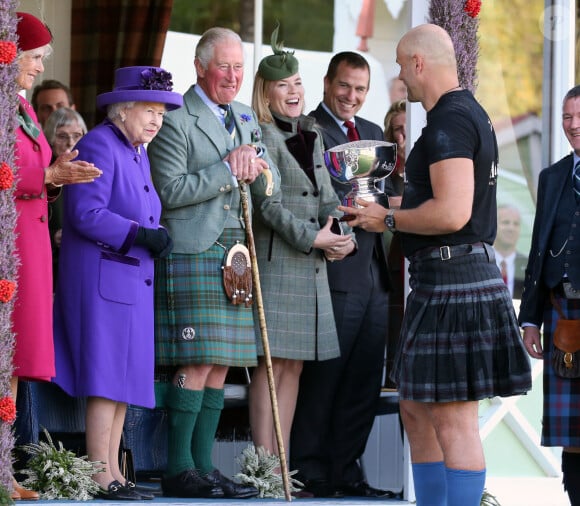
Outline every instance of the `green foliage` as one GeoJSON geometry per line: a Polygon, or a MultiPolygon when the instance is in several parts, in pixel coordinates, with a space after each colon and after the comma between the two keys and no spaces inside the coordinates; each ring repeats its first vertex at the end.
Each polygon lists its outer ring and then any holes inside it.
{"type": "Polygon", "coordinates": [[[11,493],[7,490],[5,486],[1,485],[0,486],[0,504],[3,505],[10,506],[8,505],[13,505],[14,503],[11,497],[11,493]]]}
{"type": "MultiPolygon", "coordinates": [[[[264,0],[263,39],[267,43],[278,20],[281,24],[279,40],[284,41],[285,47],[321,51],[331,51],[333,35],[333,2],[328,0],[264,0]]],[[[253,20],[254,0],[196,0],[194,9],[191,0],[174,0],[169,30],[185,33],[200,34],[211,27],[220,26],[233,29],[246,41],[252,40],[254,31],[253,20]]]]}
{"type": "Polygon", "coordinates": [[[69,499],[84,501],[92,499],[100,490],[100,486],[92,479],[92,475],[101,471],[102,463],[89,461],[86,456],[78,457],[71,451],[65,449],[60,441],[59,448],[55,446],[49,433],[45,428],[44,432],[47,442],[42,441],[37,444],[28,444],[21,447],[30,457],[27,468],[21,472],[28,476],[22,485],[38,491],[42,499],[50,500],[69,499]]]}
{"type": "Polygon", "coordinates": [[[480,13],[480,25],[479,34],[480,52],[478,73],[480,77],[478,85],[477,96],[490,116],[496,121],[502,118],[514,117],[531,112],[541,116],[543,73],[543,36],[539,23],[544,7],[544,0],[485,0],[480,13]]]}
{"type": "MultiPolygon", "coordinates": [[[[258,489],[260,498],[285,498],[282,476],[279,471],[280,467],[280,461],[278,456],[269,454],[263,447],[258,447],[257,451],[253,444],[249,444],[243,451],[241,456],[237,460],[240,465],[241,471],[235,477],[242,483],[254,486],[258,489]]],[[[298,491],[304,485],[292,477],[298,471],[296,470],[289,473],[289,483],[291,492],[298,491]]]]}

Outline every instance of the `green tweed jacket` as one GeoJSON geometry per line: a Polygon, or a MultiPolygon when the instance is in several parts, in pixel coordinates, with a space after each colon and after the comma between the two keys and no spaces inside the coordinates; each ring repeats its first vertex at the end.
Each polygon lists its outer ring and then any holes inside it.
{"type": "MultiPolygon", "coordinates": [[[[174,242],[173,253],[194,254],[207,250],[218,238],[223,230],[232,207],[238,198],[237,190],[228,166],[222,160],[234,146],[245,144],[256,144],[265,149],[261,141],[261,131],[252,108],[237,102],[231,104],[236,126],[237,136],[235,144],[219,120],[198,95],[193,86],[185,93],[183,107],[167,113],[163,125],[158,134],[148,147],[148,153],[151,165],[152,179],[163,205],[161,222],[167,229],[174,242]]],[[[262,205],[268,200],[265,195],[266,178],[260,175],[251,186],[251,196],[255,206],[262,205]]],[[[280,190],[280,180],[278,171],[265,150],[264,156],[272,172],[275,192],[280,190]]]]}
{"type": "MultiPolygon", "coordinates": [[[[329,215],[339,217],[343,214],[336,210],[339,202],[324,164],[322,135],[316,131],[313,158],[315,186],[287,147],[287,140],[296,136],[298,121],[303,132],[313,132],[315,119],[303,115],[295,119],[284,118],[292,131],[284,131],[275,124],[261,124],[264,143],[281,176],[281,192],[255,212],[254,233],[268,332],[270,350],[273,357],[308,360],[322,360],[334,358],[340,355],[327,276],[326,261],[321,250],[312,247],[317,232],[326,224],[329,215]]],[[[259,354],[263,354],[258,329],[257,342],[259,354]]],[[[352,235],[351,228],[343,224],[344,232],[352,235]]]]}

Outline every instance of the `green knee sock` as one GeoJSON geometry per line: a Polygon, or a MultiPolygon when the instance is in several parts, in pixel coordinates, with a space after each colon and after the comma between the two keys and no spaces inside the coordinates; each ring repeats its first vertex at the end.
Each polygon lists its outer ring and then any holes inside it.
{"type": "Polygon", "coordinates": [[[192,433],[196,424],[196,420],[200,412],[204,392],[185,389],[171,385],[167,394],[166,403],[168,410],[168,459],[166,473],[167,476],[174,476],[188,469],[195,469],[195,464],[191,452],[191,443],[192,433]]]}
{"type": "Polygon", "coordinates": [[[193,433],[191,448],[192,454],[198,469],[203,473],[211,472],[214,469],[211,456],[215,437],[220,417],[224,404],[224,389],[205,388],[201,409],[198,416],[193,433]]]}

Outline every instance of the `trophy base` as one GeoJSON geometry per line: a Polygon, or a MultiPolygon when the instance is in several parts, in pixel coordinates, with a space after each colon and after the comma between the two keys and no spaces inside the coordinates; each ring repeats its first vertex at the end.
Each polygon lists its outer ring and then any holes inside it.
{"type": "MultiPolygon", "coordinates": [[[[355,202],[355,199],[363,200],[369,202],[375,202],[384,207],[388,209],[389,207],[388,197],[385,193],[376,191],[378,192],[359,194],[350,193],[344,196],[342,203],[343,206],[348,207],[361,208],[361,206],[355,202]]],[[[347,213],[345,213],[340,219],[340,221],[345,222],[351,221],[356,217],[347,213]]]]}

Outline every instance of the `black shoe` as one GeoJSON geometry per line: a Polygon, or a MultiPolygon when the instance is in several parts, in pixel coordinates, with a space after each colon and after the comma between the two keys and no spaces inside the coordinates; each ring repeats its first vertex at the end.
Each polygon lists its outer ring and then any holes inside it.
{"type": "Polygon", "coordinates": [[[335,498],[337,499],[343,497],[343,493],[335,488],[329,481],[321,479],[315,479],[313,480],[306,480],[303,482],[304,484],[302,491],[310,494],[315,497],[322,498],[335,498]]]}
{"type": "Polygon", "coordinates": [[[140,495],[133,491],[125,487],[118,481],[114,479],[108,486],[107,490],[103,490],[99,492],[96,497],[100,499],[111,500],[117,500],[137,501],[142,499],[140,495]]]}
{"type": "Polygon", "coordinates": [[[172,497],[193,498],[219,498],[224,497],[224,492],[221,487],[215,486],[202,478],[199,474],[197,470],[189,469],[177,475],[169,477],[163,477],[161,483],[164,496],[172,497]]]}
{"type": "Polygon", "coordinates": [[[235,482],[221,474],[217,468],[201,477],[207,481],[207,482],[216,487],[220,487],[223,491],[224,497],[238,499],[250,498],[258,496],[259,492],[256,488],[250,485],[240,484],[235,482]]]}
{"type": "Polygon", "coordinates": [[[343,492],[345,496],[361,497],[372,498],[392,498],[396,496],[393,492],[379,489],[372,487],[364,481],[360,481],[342,485],[340,488],[343,492]]]}
{"type": "Polygon", "coordinates": [[[152,489],[145,487],[140,486],[130,481],[126,481],[124,487],[135,492],[144,500],[153,500],[155,496],[152,489]]]}

